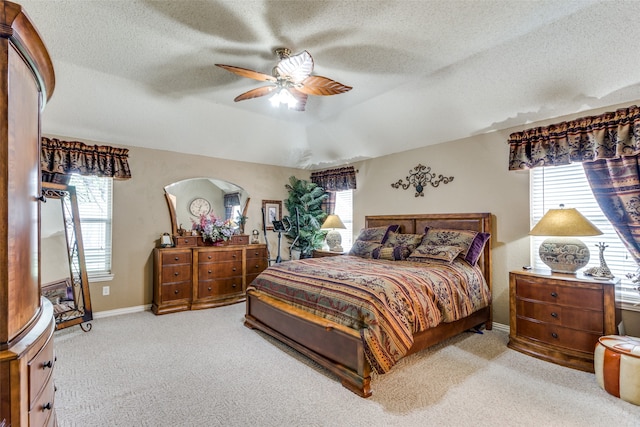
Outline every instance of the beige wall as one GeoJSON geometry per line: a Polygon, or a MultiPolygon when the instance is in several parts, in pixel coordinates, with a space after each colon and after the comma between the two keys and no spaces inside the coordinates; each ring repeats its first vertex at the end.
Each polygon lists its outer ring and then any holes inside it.
{"type": "MultiPolygon", "coordinates": [[[[508,272],[529,264],[529,173],[508,171],[508,134],[522,129],[518,128],[474,136],[469,138],[363,161],[356,163],[358,188],[354,193],[354,234],[364,225],[364,215],[412,213],[490,212],[494,218],[492,232],[494,320],[505,325],[509,323],[508,272]],[[454,177],[453,181],[435,188],[427,186],[422,197],[414,197],[414,190],[393,189],[390,184],[403,178],[418,164],[431,167],[433,173],[454,177]]],[[[261,203],[263,199],[283,201],[286,195],[285,185],[291,175],[308,180],[309,171],[209,158],[127,146],[130,150],[130,162],[133,178],[128,181],[114,181],[113,282],[91,283],[94,312],[150,304],[152,297],[152,252],[161,233],[171,230],[163,186],[187,178],[205,176],[228,180],[246,189],[251,197],[248,214],[247,233],[256,228],[261,230],[261,203]],[[103,298],[101,290],[103,285],[111,285],[111,295],[103,298]]],[[[623,312],[623,318],[628,334],[640,336],[640,312],[623,312]]],[[[611,110],[616,106],[529,125],[532,127],[611,110]]],[[[275,233],[269,233],[274,258],[276,243],[275,233]]],[[[283,247],[283,258],[287,258],[287,249],[283,247]]]]}

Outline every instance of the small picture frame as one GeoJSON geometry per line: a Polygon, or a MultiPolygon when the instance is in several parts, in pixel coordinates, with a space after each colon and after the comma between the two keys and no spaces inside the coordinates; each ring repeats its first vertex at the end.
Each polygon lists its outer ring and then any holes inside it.
{"type": "Polygon", "coordinates": [[[278,200],[263,200],[262,203],[265,221],[265,225],[267,230],[273,230],[273,221],[282,221],[282,201],[278,200]]]}

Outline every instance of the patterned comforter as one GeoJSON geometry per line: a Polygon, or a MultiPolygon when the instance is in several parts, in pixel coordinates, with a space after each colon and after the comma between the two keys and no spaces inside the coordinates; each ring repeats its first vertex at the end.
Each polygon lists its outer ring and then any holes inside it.
{"type": "Polygon", "coordinates": [[[423,262],[392,261],[365,259],[353,256],[336,256],[301,260],[273,265],[263,272],[252,282],[251,287],[303,310],[359,331],[363,341],[366,355],[373,369],[380,373],[385,373],[408,352],[413,343],[413,334],[435,326],[442,322],[451,322],[465,317],[489,304],[492,297],[479,268],[470,266],[467,262],[457,259],[451,264],[437,261],[423,262]]]}

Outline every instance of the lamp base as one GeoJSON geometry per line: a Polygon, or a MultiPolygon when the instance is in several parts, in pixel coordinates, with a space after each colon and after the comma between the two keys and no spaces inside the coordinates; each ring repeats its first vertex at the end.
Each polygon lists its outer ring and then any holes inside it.
{"type": "Polygon", "coordinates": [[[539,249],[539,254],[542,261],[550,268],[552,272],[558,273],[575,274],[577,270],[584,267],[588,264],[590,257],[590,253],[587,247],[581,240],[571,237],[550,237],[543,241],[539,249]]]}
{"type": "Polygon", "coordinates": [[[339,232],[335,230],[330,230],[326,236],[326,242],[329,248],[329,251],[334,252],[343,252],[343,249],[341,245],[341,236],[339,232]]]}

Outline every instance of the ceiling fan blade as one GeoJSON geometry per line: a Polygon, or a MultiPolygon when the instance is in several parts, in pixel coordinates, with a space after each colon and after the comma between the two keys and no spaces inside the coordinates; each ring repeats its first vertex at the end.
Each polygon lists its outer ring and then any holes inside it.
{"type": "Polygon", "coordinates": [[[297,88],[300,92],[310,95],[326,96],[344,93],[350,91],[352,87],[344,85],[343,84],[325,77],[319,76],[309,76],[302,82],[302,86],[297,88]]]}
{"type": "Polygon", "coordinates": [[[297,111],[305,111],[305,108],[308,97],[308,95],[297,90],[293,88],[288,89],[291,94],[297,101],[296,107],[291,108],[297,111]]]}
{"type": "Polygon", "coordinates": [[[277,86],[264,86],[254,89],[250,90],[237,96],[234,100],[235,102],[239,102],[239,101],[251,99],[267,95],[271,93],[277,86]]]}
{"type": "Polygon", "coordinates": [[[260,81],[272,81],[272,82],[276,81],[275,77],[262,73],[248,69],[240,67],[233,66],[221,64],[214,64],[217,66],[235,74],[239,75],[243,77],[254,79],[260,81]]]}
{"type": "Polygon", "coordinates": [[[310,75],[314,67],[314,62],[309,52],[306,50],[298,54],[284,58],[276,65],[276,73],[282,76],[289,77],[294,83],[300,83],[310,75]]]}

